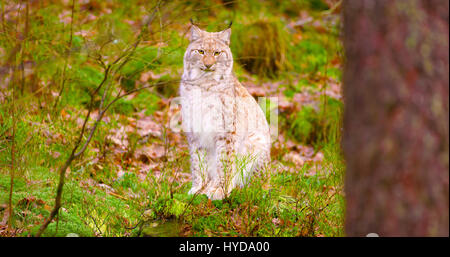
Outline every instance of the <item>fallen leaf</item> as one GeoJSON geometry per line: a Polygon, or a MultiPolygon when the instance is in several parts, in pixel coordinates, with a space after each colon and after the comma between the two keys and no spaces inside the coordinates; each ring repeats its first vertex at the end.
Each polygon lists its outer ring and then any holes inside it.
{"type": "Polygon", "coordinates": [[[298,167],[303,165],[305,161],[304,158],[297,153],[295,152],[289,152],[289,153],[285,155],[284,159],[289,162],[293,163],[294,165],[298,167]]]}
{"type": "Polygon", "coordinates": [[[137,132],[140,136],[144,136],[151,135],[157,137],[161,136],[161,125],[153,121],[151,117],[147,115],[147,117],[140,118],[137,122],[137,132]]]}
{"type": "Polygon", "coordinates": [[[161,145],[153,144],[151,144],[151,145],[138,148],[135,152],[135,157],[142,160],[146,163],[146,159],[151,160],[156,160],[164,156],[165,154],[165,147],[161,145]]]}

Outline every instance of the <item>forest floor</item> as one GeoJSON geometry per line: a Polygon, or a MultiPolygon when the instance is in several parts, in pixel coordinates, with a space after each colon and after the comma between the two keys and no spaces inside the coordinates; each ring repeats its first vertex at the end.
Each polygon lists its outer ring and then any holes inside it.
{"type": "Polygon", "coordinates": [[[105,106],[117,93],[130,92],[112,105],[105,114],[84,153],[72,162],[66,174],[61,208],[57,217],[44,232],[44,236],[336,236],[343,236],[344,197],[343,192],[344,164],[340,147],[342,102],[341,81],[342,48],[339,37],[339,2],[314,0],[280,5],[275,1],[251,1],[235,4],[231,1],[199,1],[164,3],[159,4],[136,0],[125,2],[85,1],[72,7],[72,1],[62,1],[57,6],[46,0],[28,4],[8,0],[2,6],[3,20],[0,42],[0,59],[4,65],[0,72],[0,236],[30,236],[35,234],[54,206],[60,168],[68,158],[83,126],[91,98],[95,106],[87,124],[88,131],[95,124],[105,94],[105,106]],[[270,167],[262,174],[253,178],[247,186],[235,189],[225,200],[210,201],[205,195],[188,195],[191,183],[187,143],[183,134],[172,129],[171,122],[179,116],[179,109],[170,104],[177,95],[179,80],[183,70],[183,55],[188,42],[186,37],[190,17],[183,17],[182,13],[190,13],[200,27],[213,32],[224,28],[233,20],[231,48],[235,58],[235,74],[254,97],[267,97],[266,116],[277,114],[278,132],[272,145],[270,167]],[[114,63],[115,59],[136,42],[136,48],[127,61],[114,63]],[[114,68],[105,87],[95,93],[95,89],[104,79],[108,65],[114,68]],[[9,216],[9,199],[13,206],[13,216],[9,216]],[[266,62],[245,56],[261,56],[266,62]],[[141,25],[151,19],[143,31],[141,25]],[[14,183],[10,194],[12,171],[14,183]],[[141,30],[143,37],[135,41],[141,30]]]}

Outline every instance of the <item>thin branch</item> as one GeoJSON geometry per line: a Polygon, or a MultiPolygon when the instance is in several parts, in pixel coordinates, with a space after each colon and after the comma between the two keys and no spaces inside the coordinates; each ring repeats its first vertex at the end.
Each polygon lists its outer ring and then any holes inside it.
{"type": "Polygon", "coordinates": [[[58,104],[65,87],[66,78],[65,77],[66,72],[68,64],[68,59],[69,61],[72,46],[73,36],[73,30],[74,14],[75,4],[75,0],[72,0],[71,16],[70,31],[70,36],[68,49],[68,53],[66,57],[64,62],[64,66],[63,71],[61,77],[61,87],[57,97],[54,104],[53,109],[54,110],[56,110],[58,104]]]}
{"type": "Polygon", "coordinates": [[[64,185],[66,172],[72,161],[83,154],[92,139],[98,125],[102,119],[105,113],[110,107],[114,103],[121,98],[134,92],[160,84],[169,83],[167,82],[159,83],[142,87],[137,89],[131,90],[123,94],[119,94],[102,110],[106,96],[106,92],[103,94],[100,105],[99,114],[91,129],[88,137],[78,152],[77,151],[82,141],[88,120],[94,107],[94,99],[100,90],[109,80],[112,70],[114,75],[116,74],[131,57],[135,51],[142,38],[144,29],[153,19],[157,9],[162,1],[159,1],[156,6],[149,20],[145,23],[141,29],[141,31],[136,40],[128,49],[111,64],[107,66],[104,72],[104,78],[92,93],[87,115],[84,120],[79,136],[72,150],[70,155],[64,164],[59,170],[59,181],[57,189],[54,208],[52,210],[49,216],[39,229],[36,235],[39,238],[58,213],[61,206],[62,191],[64,185]],[[116,64],[119,67],[115,67],[116,64]]]}
{"type": "MultiPolygon", "coordinates": [[[[9,213],[8,226],[10,230],[12,227],[13,207],[12,202],[13,188],[14,184],[15,168],[15,143],[16,123],[15,102],[15,87],[16,86],[12,85],[12,106],[11,110],[12,120],[12,128],[11,149],[11,160],[10,181],[9,199],[8,208],[9,213]]],[[[15,66],[14,64],[12,75],[11,83],[13,83],[14,79],[15,69],[16,71],[15,66]]]]}

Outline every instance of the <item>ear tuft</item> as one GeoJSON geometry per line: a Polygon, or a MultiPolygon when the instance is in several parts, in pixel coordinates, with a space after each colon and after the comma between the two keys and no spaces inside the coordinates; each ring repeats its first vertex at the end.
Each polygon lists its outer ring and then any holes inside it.
{"type": "Polygon", "coordinates": [[[192,25],[190,31],[190,42],[196,41],[197,40],[202,36],[202,32],[201,29],[194,25],[192,25]]]}
{"type": "Polygon", "coordinates": [[[223,31],[219,32],[219,36],[220,40],[222,40],[225,44],[229,45],[230,43],[231,32],[231,28],[229,28],[223,31]]]}

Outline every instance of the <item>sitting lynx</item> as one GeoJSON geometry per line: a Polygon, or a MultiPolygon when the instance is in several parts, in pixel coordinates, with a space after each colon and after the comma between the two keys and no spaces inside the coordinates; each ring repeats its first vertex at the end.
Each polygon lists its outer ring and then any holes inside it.
{"type": "Polygon", "coordinates": [[[241,84],[232,73],[233,59],[229,46],[231,32],[230,28],[220,32],[206,32],[193,25],[190,32],[190,43],[184,55],[184,71],[180,85],[180,92],[182,111],[182,127],[187,137],[191,159],[192,187],[188,194],[204,193],[211,199],[222,199],[228,195],[235,186],[243,186],[254,171],[262,168],[270,159],[270,137],[269,128],[264,113],[255,100],[241,84]]]}

